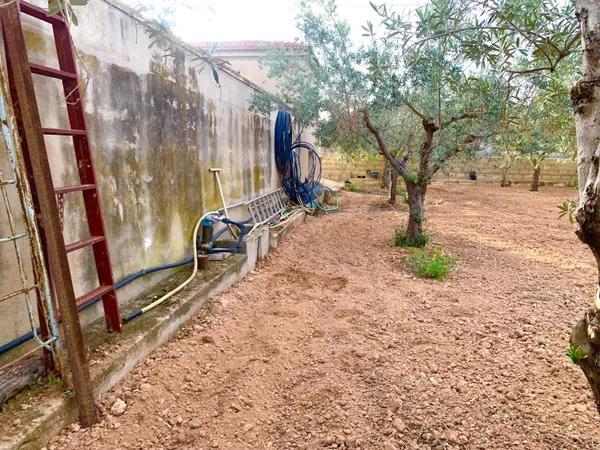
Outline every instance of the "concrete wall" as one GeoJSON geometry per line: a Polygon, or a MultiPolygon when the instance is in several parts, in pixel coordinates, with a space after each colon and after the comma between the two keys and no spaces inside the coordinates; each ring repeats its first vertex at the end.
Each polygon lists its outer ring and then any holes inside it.
{"type": "MultiPolygon", "coordinates": [[[[501,177],[499,160],[491,158],[482,158],[475,160],[464,160],[458,159],[451,161],[446,169],[437,173],[432,181],[445,182],[453,182],[468,181],[469,170],[476,170],[478,182],[500,183],[501,177]]],[[[371,159],[349,162],[343,161],[334,153],[321,154],[323,165],[323,177],[336,181],[342,182],[348,179],[365,176],[368,170],[376,170],[383,174],[383,159],[378,157],[371,159]]],[[[566,185],[573,184],[576,180],[576,162],[569,160],[547,160],[542,163],[541,176],[541,183],[549,185],[566,185]]],[[[516,161],[508,172],[507,179],[514,184],[521,184],[530,183],[533,171],[530,161],[526,159],[516,161]]]]}
{"type": "MultiPolygon", "coordinates": [[[[17,336],[29,331],[29,321],[24,294],[0,302],[0,345],[4,344],[1,336],[17,336]]],[[[19,291],[23,286],[17,266],[17,256],[13,242],[0,243],[0,297],[19,291]]],[[[14,227],[17,233],[25,232],[26,229],[18,194],[15,185],[9,185],[5,187],[14,227]]],[[[30,247],[27,238],[15,241],[21,254],[27,279],[25,285],[30,286],[35,283],[32,276],[30,247]]],[[[0,134],[0,177],[4,180],[14,180],[15,176],[9,161],[5,143],[0,134]]],[[[3,195],[0,192],[0,237],[13,236],[3,195]]],[[[32,292],[30,298],[35,309],[36,293],[32,292]]]]}
{"type": "MultiPolygon", "coordinates": [[[[221,167],[226,200],[230,203],[244,201],[275,188],[278,184],[273,152],[272,120],[249,112],[248,103],[255,88],[251,82],[232,72],[220,72],[220,87],[215,82],[209,68],[199,71],[193,67],[200,64],[193,49],[180,47],[172,56],[165,56],[166,48],[153,46],[141,22],[127,8],[106,0],[96,0],[85,7],[77,8],[79,25],[71,32],[80,57],[79,66],[85,98],[86,115],[115,280],[147,267],[177,261],[191,254],[191,231],[201,212],[220,207],[220,201],[214,178],[208,171],[209,167],[221,167]]],[[[44,127],[68,127],[60,82],[33,75],[44,127]]],[[[79,184],[70,138],[49,136],[46,141],[55,186],[79,184]]],[[[57,67],[50,27],[41,22],[28,20],[24,24],[30,62],[57,67]]],[[[64,215],[64,232],[66,243],[88,237],[81,194],[67,194],[61,208],[64,215]]],[[[97,286],[97,279],[90,249],[70,254],[70,265],[78,296],[97,286]]],[[[0,345],[29,330],[18,305],[1,305],[0,324],[0,345]]],[[[149,277],[118,293],[120,304],[169,274],[165,273],[149,277]]],[[[0,268],[2,280],[14,278],[14,272],[2,255],[0,268]]],[[[101,313],[98,305],[85,313],[86,321],[101,313]]]]}

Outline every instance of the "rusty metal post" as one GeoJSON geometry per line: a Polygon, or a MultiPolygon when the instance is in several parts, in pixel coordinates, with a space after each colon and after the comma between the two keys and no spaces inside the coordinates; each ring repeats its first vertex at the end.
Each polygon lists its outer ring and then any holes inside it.
{"type": "Polygon", "coordinates": [[[0,0],[0,18],[2,23],[7,57],[10,61],[9,69],[14,88],[13,105],[22,122],[21,137],[28,154],[31,165],[40,212],[40,222],[47,249],[50,269],[62,318],[63,339],[67,352],[81,425],[87,427],[97,422],[97,413],[82,332],[77,310],[71,276],[58,211],[42,130],[21,24],[18,3],[12,0],[0,0]]]}

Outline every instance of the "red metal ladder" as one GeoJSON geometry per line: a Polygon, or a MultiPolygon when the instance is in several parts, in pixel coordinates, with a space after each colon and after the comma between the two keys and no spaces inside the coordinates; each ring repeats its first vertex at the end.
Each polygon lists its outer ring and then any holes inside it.
{"type": "MultiPolygon", "coordinates": [[[[63,136],[72,137],[80,181],[77,185],[54,188],[57,198],[70,193],[82,192],[89,231],[89,237],[79,241],[67,244],[65,250],[69,253],[88,247],[92,247],[99,283],[99,287],[76,299],[77,308],[80,310],[101,298],[107,325],[109,331],[121,332],[121,325],[118,304],[100,205],[96,180],[93,167],[80,90],[74,48],[66,19],[62,14],[50,15],[45,9],[17,0],[18,5],[21,13],[48,23],[52,26],[58,61],[58,69],[30,63],[26,54],[22,57],[29,66],[29,75],[32,85],[31,73],[60,80],[62,81],[70,127],[69,129],[41,128],[41,133],[46,136],[63,136]]],[[[15,64],[9,57],[26,48],[20,21],[16,26],[9,21],[2,20],[4,33],[8,65],[15,64]],[[6,33],[18,33],[19,48],[8,49],[6,33]]],[[[19,99],[13,88],[9,69],[9,82],[19,128],[24,126],[18,107],[19,101],[31,101],[31,99],[19,99]]],[[[27,143],[23,140],[23,152],[27,155],[27,143]]],[[[35,186],[33,190],[35,203],[35,186]]]]}

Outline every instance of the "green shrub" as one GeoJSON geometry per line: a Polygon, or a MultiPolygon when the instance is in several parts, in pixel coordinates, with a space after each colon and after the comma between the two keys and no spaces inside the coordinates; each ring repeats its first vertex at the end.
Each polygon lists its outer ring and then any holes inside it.
{"type": "Polygon", "coordinates": [[[413,271],[420,277],[440,280],[444,279],[453,268],[455,266],[456,260],[453,256],[446,255],[439,249],[432,250],[420,249],[414,249],[408,257],[408,262],[413,271]]]}
{"type": "Polygon", "coordinates": [[[398,228],[395,232],[394,240],[395,246],[402,247],[414,247],[421,248],[426,246],[429,241],[429,236],[423,233],[421,235],[416,241],[411,239],[406,233],[403,228],[398,228]]]}
{"type": "Polygon", "coordinates": [[[360,192],[361,190],[359,187],[351,183],[347,183],[345,184],[345,188],[347,191],[354,192],[360,192]]]}

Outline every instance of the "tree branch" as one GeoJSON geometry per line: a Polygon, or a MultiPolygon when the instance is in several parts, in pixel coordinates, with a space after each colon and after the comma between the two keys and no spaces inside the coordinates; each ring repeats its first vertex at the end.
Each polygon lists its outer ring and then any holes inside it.
{"type": "Polygon", "coordinates": [[[459,152],[465,146],[476,142],[482,139],[484,137],[471,134],[469,135],[454,147],[448,150],[439,158],[436,161],[430,169],[428,173],[429,178],[433,177],[446,162],[450,158],[459,152]]]}
{"type": "Polygon", "coordinates": [[[544,66],[540,67],[522,70],[507,70],[508,73],[511,74],[519,75],[535,73],[546,71],[552,72],[556,69],[552,66],[544,66]]]}
{"type": "Polygon", "coordinates": [[[424,121],[431,122],[432,120],[431,118],[427,116],[423,113],[416,109],[416,108],[410,101],[406,100],[404,102],[406,106],[410,109],[418,116],[424,121]]]}
{"type": "Polygon", "coordinates": [[[380,129],[378,128],[371,122],[369,112],[367,109],[362,109],[363,115],[364,123],[368,130],[373,134],[376,139],[380,151],[393,167],[404,177],[408,175],[408,172],[406,168],[407,158],[402,162],[398,161],[391,153],[388,148],[384,140],[380,129]]]}
{"type": "Polygon", "coordinates": [[[469,119],[473,119],[481,117],[483,114],[483,112],[469,112],[458,116],[450,118],[450,119],[442,123],[442,128],[445,128],[454,123],[462,120],[469,119]]]}

